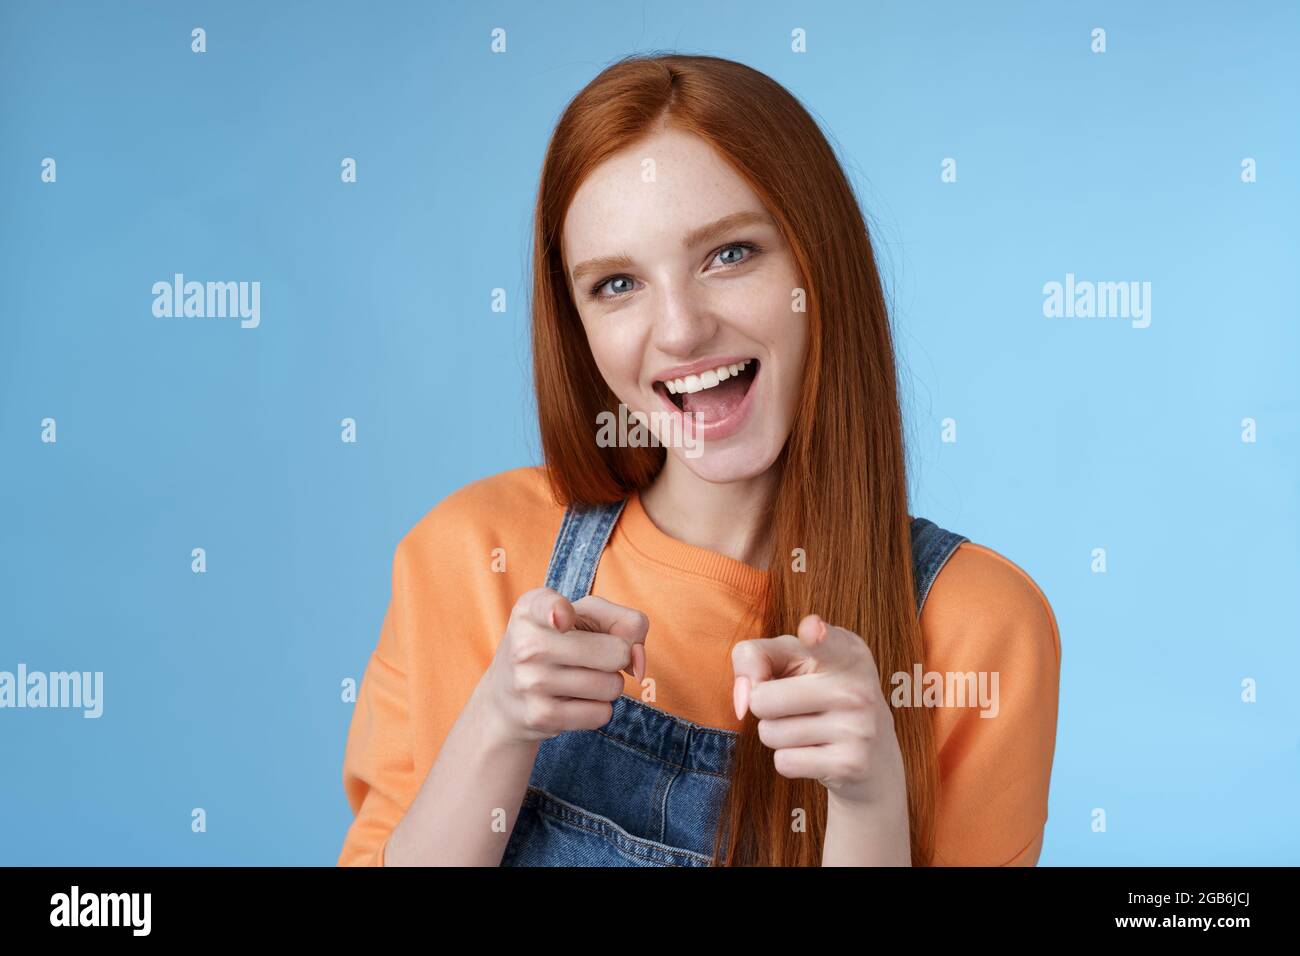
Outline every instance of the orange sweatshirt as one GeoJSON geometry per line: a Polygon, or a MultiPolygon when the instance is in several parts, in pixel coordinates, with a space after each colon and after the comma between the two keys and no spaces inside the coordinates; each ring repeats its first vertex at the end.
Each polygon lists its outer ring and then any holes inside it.
{"type": "MultiPolygon", "coordinates": [[[[343,785],[355,818],[343,843],[338,865],[383,865],[386,841],[418,791],[451,728],[491,660],[519,594],[542,585],[564,510],[553,503],[541,468],[521,468],[474,482],[450,495],[428,512],[400,542],[394,554],[392,595],[356,701],[344,756],[343,785]]],[[[1057,720],[1060,644],[1055,617],[1043,593],[1024,571],[989,548],[966,541],[946,562],[929,593],[921,615],[926,672],[997,672],[997,715],[983,718],[979,705],[933,709],[941,775],[935,861],[939,865],[1035,865],[1041,849],[1057,720]]],[[[729,640],[746,607],[764,591],[766,573],[729,557],[675,540],[657,529],[634,495],[625,507],[600,561],[591,593],[648,614],[647,675],[655,681],[654,707],[703,725],[735,731],[729,640]]],[[[642,688],[629,675],[624,693],[641,700],[642,688]]]]}

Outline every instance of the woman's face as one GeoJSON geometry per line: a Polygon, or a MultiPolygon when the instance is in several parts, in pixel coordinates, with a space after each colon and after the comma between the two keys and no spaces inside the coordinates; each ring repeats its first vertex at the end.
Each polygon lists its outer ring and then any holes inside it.
{"type": "Polygon", "coordinates": [[[562,230],[564,259],[572,294],[600,373],[630,414],[643,412],[652,431],[675,459],[699,477],[712,482],[733,482],[763,474],[777,458],[791,429],[801,385],[808,332],[800,278],[781,233],[753,191],[704,140],[684,132],[663,129],[602,163],[582,184],[568,210],[562,230]]]}

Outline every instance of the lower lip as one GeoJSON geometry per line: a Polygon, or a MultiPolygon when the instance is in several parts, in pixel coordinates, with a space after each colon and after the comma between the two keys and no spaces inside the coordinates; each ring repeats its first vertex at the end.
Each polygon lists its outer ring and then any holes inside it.
{"type": "Polygon", "coordinates": [[[696,428],[694,418],[686,415],[673,403],[667,394],[656,392],[669,412],[681,419],[676,425],[684,430],[683,434],[706,442],[722,440],[734,434],[742,428],[748,416],[762,371],[762,366],[760,362],[742,402],[725,418],[696,428]]]}

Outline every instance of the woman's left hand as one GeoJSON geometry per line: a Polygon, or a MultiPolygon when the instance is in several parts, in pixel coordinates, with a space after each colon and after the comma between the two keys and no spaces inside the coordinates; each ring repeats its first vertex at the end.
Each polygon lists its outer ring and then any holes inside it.
{"type": "Polygon", "coordinates": [[[795,634],[740,642],[733,647],[734,701],[738,718],[743,718],[746,708],[757,716],[760,741],[774,750],[775,769],[784,777],[819,779],[830,792],[832,800],[855,808],[895,810],[906,807],[906,781],[902,755],[895,732],[892,711],[883,694],[875,659],[865,641],[852,632],[826,623],[816,614],[803,617],[795,634]]]}

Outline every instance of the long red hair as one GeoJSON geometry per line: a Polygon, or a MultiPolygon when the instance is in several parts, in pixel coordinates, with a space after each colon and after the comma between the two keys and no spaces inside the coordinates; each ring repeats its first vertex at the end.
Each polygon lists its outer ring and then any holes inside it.
{"type": "MultiPolygon", "coordinates": [[[[793,634],[802,615],[813,612],[862,636],[872,652],[883,680],[923,659],[913,586],[904,448],[892,341],[884,295],[864,217],[836,155],[817,124],[790,92],[768,76],[737,62],[709,56],[634,55],[608,66],[567,104],[548,145],[539,186],[533,246],[533,362],[542,447],[554,498],[561,504],[614,502],[649,484],[663,465],[666,449],[599,447],[592,437],[599,412],[619,409],[594,361],[567,283],[561,245],[561,225],[576,189],[599,164],[664,124],[702,137],[733,165],[778,222],[805,285],[809,342],[800,406],[778,465],[782,474],[770,514],[773,541],[766,603],[753,610],[752,634],[793,634]],[[806,553],[806,571],[794,572],[790,558],[797,547],[806,553]]],[[[734,754],[730,786],[714,846],[715,865],[820,865],[826,827],[827,793],[818,781],[779,776],[751,713],[743,724],[734,754]],[[798,831],[790,823],[801,808],[806,826],[798,831]]],[[[938,773],[929,713],[925,708],[897,708],[893,720],[906,768],[912,863],[925,866],[932,858],[938,773]]]]}

